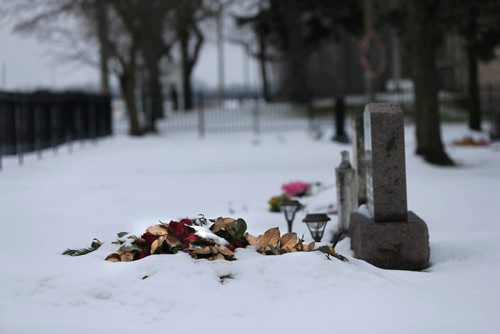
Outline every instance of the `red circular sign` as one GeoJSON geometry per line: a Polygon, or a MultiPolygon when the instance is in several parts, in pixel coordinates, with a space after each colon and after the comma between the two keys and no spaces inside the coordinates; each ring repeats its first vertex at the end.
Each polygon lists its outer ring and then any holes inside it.
{"type": "Polygon", "coordinates": [[[365,71],[373,80],[380,76],[385,68],[386,64],[385,53],[385,48],[382,39],[374,32],[368,32],[359,43],[360,55],[360,61],[365,71]],[[377,52],[377,58],[378,60],[376,64],[371,64],[369,57],[370,51],[377,52]]]}

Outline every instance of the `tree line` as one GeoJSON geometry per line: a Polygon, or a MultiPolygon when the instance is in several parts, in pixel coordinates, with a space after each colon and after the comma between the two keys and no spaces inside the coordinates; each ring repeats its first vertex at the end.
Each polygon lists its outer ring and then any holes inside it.
{"type": "Polygon", "coordinates": [[[307,101],[313,92],[308,89],[305,72],[308,56],[324,42],[339,40],[343,32],[359,38],[370,29],[380,30],[387,28],[396,30],[410,56],[411,78],[414,84],[417,146],[416,153],[423,156],[429,162],[442,165],[450,165],[454,163],[445,152],[441,137],[438,99],[439,81],[437,58],[438,49],[443,45],[445,36],[452,34],[460,38],[462,48],[467,60],[467,87],[469,118],[469,127],[473,130],[481,130],[481,110],[478,66],[480,62],[486,62],[495,58],[495,50],[500,43],[500,0],[473,1],[469,0],[407,0],[393,1],[391,6],[386,6],[372,13],[373,17],[367,20],[367,8],[382,4],[384,1],[328,0],[257,0],[258,9],[254,14],[235,18],[239,26],[247,27],[254,34],[253,53],[260,63],[262,82],[262,96],[269,101],[271,97],[267,80],[266,63],[279,59],[287,65],[285,73],[290,83],[290,98],[300,101],[307,101]]]}
{"type": "Polygon", "coordinates": [[[243,45],[247,52],[258,61],[263,98],[270,102],[273,98],[269,83],[268,64],[279,63],[288,84],[280,94],[303,104],[315,96],[307,83],[307,63],[312,53],[326,43],[333,43],[347,36],[361,37],[370,29],[395,29],[410,55],[411,77],[414,83],[417,147],[416,152],[430,162],[438,164],[453,164],[444,149],[441,138],[438,104],[438,76],[437,53],[447,33],[460,37],[463,51],[467,59],[469,115],[469,127],[476,130],[481,129],[481,108],[479,96],[478,73],[478,62],[491,60],[500,41],[500,0],[471,1],[467,0],[398,0],[374,12],[371,20],[367,20],[367,8],[384,2],[366,0],[105,0],[3,0],[0,18],[14,20],[16,31],[38,35],[42,39],[59,42],[65,57],[94,64],[100,68],[102,92],[109,92],[109,73],[113,74],[117,79],[127,110],[131,136],[156,131],[156,121],[163,117],[162,78],[174,58],[179,61],[184,108],[190,110],[193,106],[192,74],[207,37],[207,24],[219,24],[222,14],[229,19],[229,28],[223,32],[225,40],[243,45]],[[145,115],[136,104],[135,92],[139,85],[145,89],[150,99],[150,107],[145,115]]]}
{"type": "Polygon", "coordinates": [[[102,92],[106,94],[110,93],[109,74],[115,75],[127,110],[130,135],[137,136],[150,132],[156,132],[156,121],[164,116],[162,76],[170,71],[168,66],[174,58],[179,60],[184,106],[185,110],[193,109],[193,93],[192,74],[205,40],[205,34],[200,26],[208,21],[216,19],[225,3],[224,0],[205,1],[201,0],[56,0],[4,0],[0,16],[6,21],[13,20],[15,25],[15,31],[25,34],[35,34],[38,38],[52,43],[59,48],[59,57],[99,66],[102,92]],[[136,93],[138,85],[144,89],[149,99],[149,108],[143,110],[137,104],[136,93]]]}

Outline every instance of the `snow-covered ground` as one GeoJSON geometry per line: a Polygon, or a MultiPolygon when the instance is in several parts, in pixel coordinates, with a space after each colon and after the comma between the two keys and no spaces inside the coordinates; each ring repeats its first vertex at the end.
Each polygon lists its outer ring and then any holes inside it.
{"type": "MultiPolygon", "coordinates": [[[[286,224],[282,215],[267,212],[267,199],[279,193],[281,183],[295,180],[320,181],[327,185],[334,185],[334,168],[340,163],[340,151],[351,147],[330,142],[327,137],[315,142],[304,133],[268,134],[256,138],[249,134],[210,135],[201,141],[195,134],[181,134],[133,139],[120,135],[101,141],[95,146],[76,147],[71,155],[62,150],[54,158],[49,151],[41,162],[29,155],[20,168],[13,157],[6,160],[0,176],[0,334],[155,333],[270,333],[274,332],[305,333],[499,333],[500,327],[500,147],[476,148],[446,147],[461,166],[454,168],[439,168],[428,165],[414,155],[413,127],[407,126],[407,166],[409,207],[427,222],[430,230],[432,266],[424,272],[411,272],[382,270],[352,258],[346,239],[336,249],[350,258],[348,263],[327,259],[319,252],[289,254],[281,256],[262,256],[249,249],[239,249],[235,262],[193,260],[186,254],[154,256],[130,263],[106,263],[103,258],[117,247],[110,244],[120,230],[139,234],[155,222],[196,215],[242,217],[248,222],[250,232],[256,235],[271,227],[278,226],[284,231],[286,224]],[[82,257],[61,256],[65,248],[87,247],[94,236],[106,244],[97,251],[82,257]],[[235,277],[221,284],[218,277],[227,273],[235,277]]],[[[335,201],[334,187],[307,201],[310,210],[335,201]]],[[[465,135],[464,127],[444,126],[446,144],[465,135]]],[[[296,230],[310,239],[302,220],[305,212],[301,212],[295,222],[296,230]]],[[[335,227],[335,220],[329,224],[329,232],[335,227]]]]}

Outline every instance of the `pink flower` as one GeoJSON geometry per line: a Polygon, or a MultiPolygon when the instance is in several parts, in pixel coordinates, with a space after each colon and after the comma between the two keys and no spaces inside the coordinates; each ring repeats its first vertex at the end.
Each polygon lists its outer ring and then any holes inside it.
{"type": "Polygon", "coordinates": [[[282,191],[291,197],[304,195],[306,193],[310,186],[310,184],[302,181],[293,181],[295,182],[290,182],[282,185],[282,191]]]}

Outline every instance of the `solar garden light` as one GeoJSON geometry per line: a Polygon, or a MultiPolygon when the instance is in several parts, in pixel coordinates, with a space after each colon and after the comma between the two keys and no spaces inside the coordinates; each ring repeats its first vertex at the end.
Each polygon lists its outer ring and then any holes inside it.
{"type": "Polygon", "coordinates": [[[280,209],[284,212],[285,218],[287,222],[288,226],[288,231],[292,233],[292,225],[295,218],[296,212],[300,210],[302,208],[302,204],[299,201],[295,200],[284,200],[279,203],[279,205],[280,209]]]}
{"type": "Polygon", "coordinates": [[[305,223],[306,223],[311,234],[311,235],[315,242],[320,242],[324,234],[326,223],[331,220],[326,214],[322,213],[315,214],[307,214],[303,221],[305,223]]]}

